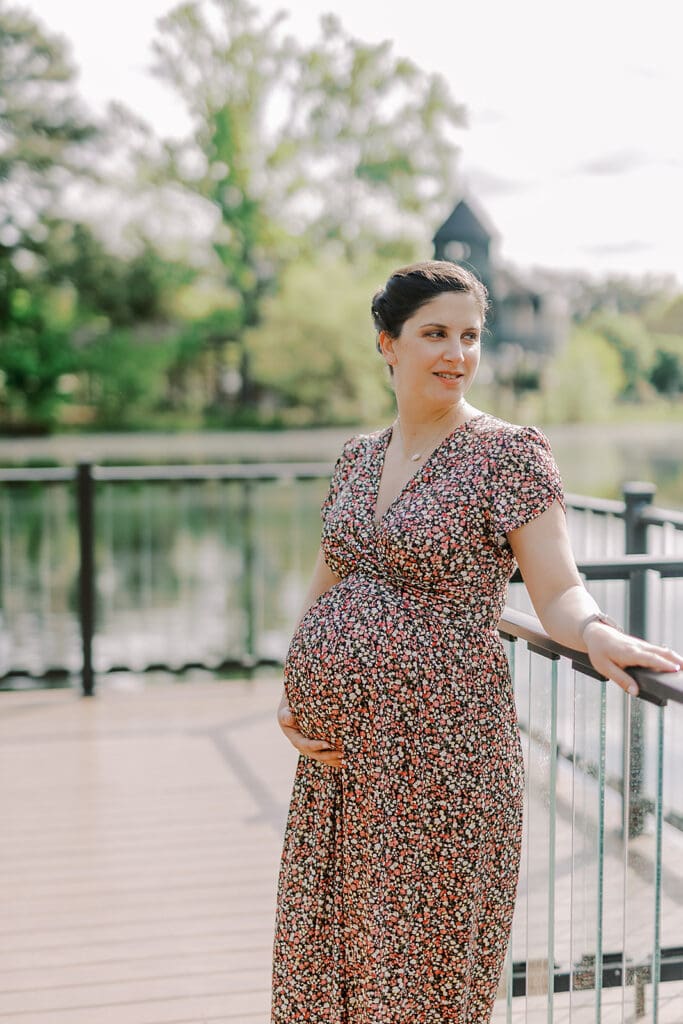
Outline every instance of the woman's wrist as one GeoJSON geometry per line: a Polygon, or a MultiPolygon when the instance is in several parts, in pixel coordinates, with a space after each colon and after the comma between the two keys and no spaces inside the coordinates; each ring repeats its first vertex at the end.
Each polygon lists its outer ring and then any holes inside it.
{"type": "Polygon", "coordinates": [[[587,628],[594,624],[601,624],[617,631],[623,633],[623,629],[618,623],[605,613],[598,611],[590,614],[583,619],[578,630],[578,634],[581,641],[585,642],[584,634],[587,628]]]}

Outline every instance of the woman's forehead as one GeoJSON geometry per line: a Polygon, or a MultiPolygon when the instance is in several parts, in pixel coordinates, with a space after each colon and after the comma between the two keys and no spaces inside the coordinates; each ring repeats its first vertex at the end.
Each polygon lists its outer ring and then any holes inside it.
{"type": "Polygon", "coordinates": [[[476,298],[469,293],[457,292],[443,292],[419,307],[410,320],[417,324],[439,323],[444,325],[451,324],[460,324],[466,320],[470,326],[481,326],[482,318],[480,308],[476,298]]]}

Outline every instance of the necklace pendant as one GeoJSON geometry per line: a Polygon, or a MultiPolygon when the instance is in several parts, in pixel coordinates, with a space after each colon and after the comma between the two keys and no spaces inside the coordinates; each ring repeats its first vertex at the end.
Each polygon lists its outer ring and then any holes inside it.
{"type": "Polygon", "coordinates": [[[411,461],[415,462],[419,460],[421,456],[422,453],[417,453],[415,454],[410,456],[411,460],[411,461]]]}

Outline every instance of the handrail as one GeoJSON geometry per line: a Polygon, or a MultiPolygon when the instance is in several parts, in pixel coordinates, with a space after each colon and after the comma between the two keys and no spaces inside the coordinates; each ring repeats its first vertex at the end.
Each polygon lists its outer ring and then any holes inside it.
{"type": "MultiPolygon", "coordinates": [[[[683,559],[676,556],[668,556],[652,557],[647,554],[629,554],[613,558],[582,560],[577,561],[577,567],[580,573],[590,580],[600,581],[613,580],[629,580],[635,572],[650,571],[656,572],[663,578],[675,578],[683,576],[683,559]]],[[[516,583],[524,582],[520,570],[516,569],[509,582],[516,583]]]]}
{"type": "Polygon", "coordinates": [[[607,499],[568,492],[564,494],[567,507],[578,510],[589,511],[599,514],[606,514],[623,518],[625,511],[625,502],[613,499],[607,499]]]}
{"type": "MultiPolygon", "coordinates": [[[[78,610],[82,636],[84,693],[92,693],[94,677],[90,657],[95,626],[96,585],[95,578],[95,510],[98,499],[97,483],[173,483],[216,481],[241,484],[244,491],[244,515],[249,519],[252,485],[262,481],[288,483],[295,480],[328,480],[331,466],[328,462],[270,462],[105,466],[82,462],[76,469],[69,467],[0,468],[0,484],[19,485],[76,481],[77,513],[81,567],[78,610]]],[[[576,508],[621,517],[625,524],[625,543],[628,554],[616,559],[583,561],[578,567],[589,580],[629,580],[629,618],[625,626],[633,635],[646,636],[647,570],[654,570],[662,577],[683,577],[683,560],[678,556],[649,557],[647,553],[647,517],[676,526],[683,514],[652,508],[650,502],[655,489],[651,484],[633,483],[624,487],[625,502],[619,502],[571,494],[567,494],[567,504],[576,508]]],[[[247,652],[241,660],[250,667],[261,661],[254,649],[251,610],[247,610],[249,626],[247,652]]],[[[51,666],[42,673],[44,677],[65,670],[51,666]]],[[[11,666],[0,679],[20,673],[11,666]]],[[[518,573],[511,578],[515,582],[521,579],[518,573]]],[[[251,575],[247,572],[247,589],[251,575]]]]}
{"type": "Polygon", "coordinates": [[[2,467],[0,471],[0,483],[39,483],[62,482],[71,482],[76,479],[77,471],[75,467],[70,467],[6,468],[2,467]]]}
{"type": "Polygon", "coordinates": [[[683,529],[683,512],[676,510],[668,510],[653,506],[649,506],[643,510],[642,515],[644,522],[654,525],[662,525],[671,524],[677,529],[683,529]]]}
{"type": "MultiPolygon", "coordinates": [[[[565,493],[565,500],[567,507],[579,511],[589,511],[599,515],[611,515],[617,518],[624,518],[626,513],[625,502],[612,499],[606,499],[572,493],[565,493]]],[[[647,504],[639,512],[640,519],[647,525],[663,525],[670,524],[676,529],[683,529],[683,511],[665,509],[647,504]]]]}
{"type": "MultiPolygon", "coordinates": [[[[108,466],[92,464],[91,468],[93,479],[103,482],[173,482],[214,480],[257,480],[326,479],[330,476],[331,464],[326,462],[260,462],[256,463],[224,463],[151,465],[135,466],[126,465],[108,466]]],[[[0,483],[22,484],[28,483],[72,482],[77,476],[77,468],[70,467],[0,468],[0,483]]]]}
{"type": "Polygon", "coordinates": [[[215,480],[279,480],[329,478],[331,469],[330,464],[318,462],[295,462],[287,463],[271,462],[269,463],[250,463],[150,466],[93,466],[93,475],[96,480],[104,482],[178,482],[210,479],[215,480]]]}
{"type": "Polygon", "coordinates": [[[683,559],[675,556],[652,557],[647,554],[629,554],[613,559],[599,559],[583,560],[578,563],[578,569],[587,579],[598,580],[628,580],[633,572],[637,570],[649,570],[657,572],[662,578],[670,578],[683,576],[683,559]]]}
{"type": "MultiPolygon", "coordinates": [[[[582,673],[598,679],[605,679],[592,665],[587,654],[564,645],[552,639],[543,628],[537,618],[531,614],[506,607],[500,620],[498,628],[503,637],[510,640],[523,639],[534,652],[552,659],[563,657],[570,659],[573,667],[582,673]]],[[[670,700],[683,704],[683,671],[660,673],[641,667],[632,667],[626,670],[634,678],[638,685],[640,698],[659,705],[664,705],[670,700]]]]}

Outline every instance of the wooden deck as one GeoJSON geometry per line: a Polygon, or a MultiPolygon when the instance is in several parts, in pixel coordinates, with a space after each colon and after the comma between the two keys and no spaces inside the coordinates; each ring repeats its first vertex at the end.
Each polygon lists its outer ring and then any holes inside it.
{"type": "Polygon", "coordinates": [[[0,694],[0,778],[3,822],[0,843],[0,1021],[19,1024],[198,1024],[206,1022],[269,1021],[269,974],[276,877],[285,809],[295,758],[277,729],[273,714],[279,691],[277,682],[202,682],[163,684],[129,678],[127,689],[104,685],[96,699],[84,700],[67,690],[0,694]]]}
{"type": "MultiPolygon", "coordinates": [[[[182,683],[123,675],[102,685],[96,699],[84,700],[69,690],[0,693],[0,791],[2,803],[0,842],[0,1018],[1,1024],[268,1024],[270,965],[277,867],[295,756],[277,729],[273,715],[280,688],[279,680],[213,682],[202,678],[182,683]]],[[[683,846],[673,845],[666,860],[663,939],[677,944],[683,897],[683,846]]],[[[660,1024],[683,1023],[683,985],[663,985],[660,1024]]],[[[557,1000],[556,1023],[595,1021],[591,994],[576,997],[571,1017],[564,996],[557,1000]]],[[[545,996],[514,1000],[513,1022],[546,1021],[545,996]]],[[[625,1012],[616,989],[605,995],[603,1024],[632,1020],[632,989],[625,1012]]],[[[651,895],[648,885],[634,899],[632,924],[649,928],[651,895]]],[[[558,867],[558,906],[564,906],[566,879],[558,867]]],[[[493,1017],[497,1024],[509,1019],[502,999],[493,1017]]]]}

